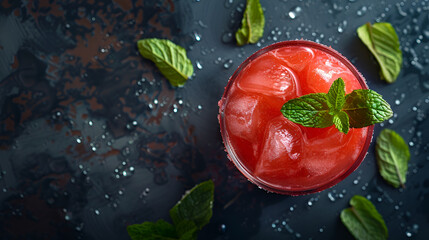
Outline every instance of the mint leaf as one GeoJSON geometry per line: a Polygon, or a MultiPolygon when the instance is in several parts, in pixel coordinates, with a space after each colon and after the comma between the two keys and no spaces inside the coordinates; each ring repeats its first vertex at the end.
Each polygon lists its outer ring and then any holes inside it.
{"type": "Polygon", "coordinates": [[[145,222],[141,224],[136,224],[127,226],[128,233],[132,240],[141,240],[145,239],[150,240],[169,240],[178,239],[174,226],[167,222],[163,220],[159,220],[155,223],[151,222],[145,222]]]}
{"type": "Polygon", "coordinates": [[[163,220],[159,220],[155,223],[151,222],[145,222],[141,224],[128,225],[127,230],[132,240],[139,240],[143,239],[156,240],[196,240],[198,231],[209,222],[212,215],[212,207],[214,195],[214,184],[212,180],[208,180],[197,185],[186,193],[182,198],[169,212],[175,226],[163,220]]]}
{"type": "Polygon", "coordinates": [[[383,99],[381,95],[372,90],[360,89],[352,91],[350,94],[346,94],[346,101],[344,105],[342,110],[348,114],[350,121],[350,128],[360,128],[372,125],[376,123],[379,123],[390,118],[393,114],[389,104],[383,99]]]}
{"type": "Polygon", "coordinates": [[[328,102],[327,102],[331,112],[340,112],[345,102],[345,84],[342,78],[339,78],[333,82],[328,92],[327,96],[328,102]]]}
{"type": "Polygon", "coordinates": [[[256,43],[263,35],[265,20],[264,14],[259,0],[247,0],[246,8],[242,20],[242,24],[241,28],[237,31],[235,35],[237,43],[240,46],[250,43],[256,43]]]}
{"type": "Polygon", "coordinates": [[[368,48],[375,57],[381,68],[380,74],[382,79],[384,79],[389,83],[393,83],[396,79],[400,72],[402,63],[402,53],[400,49],[400,45],[398,37],[394,29],[390,23],[382,22],[384,23],[375,23],[372,25],[369,23],[363,25],[357,29],[358,36],[362,41],[368,48]]]}
{"type": "Polygon", "coordinates": [[[407,168],[408,170],[408,163],[410,158],[410,154],[408,146],[402,137],[394,131],[389,129],[384,129],[377,138],[376,143],[376,149],[377,163],[379,167],[379,171],[381,175],[388,183],[397,188],[400,186],[405,187],[407,168]]]}
{"type": "Polygon", "coordinates": [[[137,42],[138,49],[140,53],[143,57],[153,61],[162,74],[167,78],[172,86],[183,86],[187,80],[193,73],[193,66],[191,62],[186,55],[186,50],[170,41],[165,39],[160,39],[153,38],[149,39],[142,39],[137,42]]]}
{"type": "Polygon", "coordinates": [[[327,94],[323,93],[314,93],[306,95],[290,100],[283,105],[281,109],[282,114],[291,121],[302,125],[306,127],[323,128],[331,126],[334,124],[339,131],[347,134],[350,128],[360,128],[379,123],[390,118],[393,114],[389,104],[379,94],[372,90],[362,89],[355,90],[351,93],[344,96],[345,92],[345,82],[339,77],[331,86],[327,94]]]}
{"type": "Polygon", "coordinates": [[[378,212],[375,207],[370,201],[360,195],[356,195],[351,198],[350,202],[351,208],[344,209],[341,213],[340,217],[343,223],[354,237],[359,240],[361,239],[366,240],[383,240],[388,238],[388,230],[382,217],[378,212]]]}
{"type": "Polygon", "coordinates": [[[201,183],[196,186],[187,192],[182,198],[170,211],[170,215],[175,225],[179,224],[183,221],[192,221],[199,230],[209,222],[212,215],[212,208],[214,193],[214,183],[210,180],[201,183]]]}
{"type": "Polygon", "coordinates": [[[176,225],[176,231],[181,240],[185,240],[197,239],[197,235],[198,229],[194,222],[190,220],[184,220],[182,221],[176,225]]]}
{"type": "Polygon", "coordinates": [[[333,122],[333,117],[330,113],[330,109],[328,105],[328,100],[327,94],[323,93],[314,93],[306,95],[290,100],[283,105],[281,109],[282,114],[291,121],[302,125],[306,127],[310,127],[321,128],[332,126],[333,122]]]}
{"type": "Polygon", "coordinates": [[[337,129],[341,132],[345,134],[347,134],[349,130],[349,118],[347,114],[345,112],[341,111],[340,110],[333,118],[333,122],[337,129]]]}

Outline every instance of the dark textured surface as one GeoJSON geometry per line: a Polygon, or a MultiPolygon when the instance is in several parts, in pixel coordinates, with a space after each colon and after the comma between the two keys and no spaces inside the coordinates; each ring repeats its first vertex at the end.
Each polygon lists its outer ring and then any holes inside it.
{"type": "Polygon", "coordinates": [[[340,221],[339,214],[353,195],[359,194],[370,198],[386,221],[391,239],[426,239],[429,234],[429,170],[428,143],[429,136],[427,116],[429,105],[429,1],[384,1],[348,0],[301,1],[260,0],[266,15],[265,37],[258,44],[237,47],[228,35],[239,27],[245,0],[212,0],[80,1],[29,1],[7,0],[0,4],[0,230],[2,239],[127,239],[126,225],[163,218],[169,221],[168,211],[188,188],[211,177],[215,183],[214,216],[200,234],[200,239],[347,239],[352,238],[340,221]],[[226,158],[217,121],[217,103],[229,78],[240,63],[258,49],[274,42],[301,38],[317,41],[333,47],[351,60],[367,79],[369,87],[382,94],[396,113],[392,120],[376,127],[375,138],[383,127],[392,128],[402,135],[410,146],[411,154],[406,189],[397,190],[385,183],[377,172],[373,143],[363,164],[343,182],[318,194],[296,197],[269,194],[249,183],[226,158]],[[377,64],[355,33],[356,28],[368,21],[390,21],[397,30],[404,53],[403,69],[396,83],[389,85],[379,79],[377,64]],[[183,88],[172,88],[151,62],[139,57],[136,46],[136,40],[150,37],[166,38],[186,48],[196,73],[183,88]],[[288,13],[297,6],[302,7],[293,20],[288,13]]]}

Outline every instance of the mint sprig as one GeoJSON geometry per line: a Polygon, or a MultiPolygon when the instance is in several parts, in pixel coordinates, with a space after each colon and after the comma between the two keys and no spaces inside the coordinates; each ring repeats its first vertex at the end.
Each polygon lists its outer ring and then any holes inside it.
{"type": "Polygon", "coordinates": [[[302,125],[306,127],[323,128],[335,125],[340,132],[347,134],[350,128],[361,128],[385,121],[390,118],[393,114],[389,104],[382,98],[382,96],[374,91],[366,89],[358,89],[349,94],[345,95],[345,84],[342,78],[339,78],[332,83],[328,93],[314,93],[306,95],[290,100],[283,105],[281,111],[283,115],[291,121],[302,125]]]}
{"type": "Polygon", "coordinates": [[[363,25],[357,29],[357,33],[359,37],[375,57],[380,66],[380,74],[381,78],[385,80],[389,83],[393,83],[397,78],[400,72],[403,59],[402,58],[402,52],[400,48],[400,42],[395,30],[391,24],[386,22],[382,22],[380,23],[374,23],[372,26],[369,22],[363,25]]]}
{"type": "Polygon", "coordinates": [[[212,210],[214,194],[214,184],[212,180],[208,180],[197,185],[186,193],[182,198],[170,211],[170,217],[172,218],[174,225],[171,224],[161,219],[156,222],[147,221],[141,224],[134,224],[127,227],[128,233],[132,240],[141,240],[145,239],[162,240],[192,240],[197,239],[197,235],[198,231],[207,224],[208,224],[212,216],[212,210]]]}
{"type": "Polygon", "coordinates": [[[383,218],[372,203],[364,197],[359,195],[356,195],[351,198],[350,203],[351,207],[343,210],[340,215],[341,220],[343,223],[354,237],[359,240],[366,240],[370,239],[379,240],[383,240],[388,238],[388,230],[385,223],[383,218]]]}
{"type": "Polygon", "coordinates": [[[242,20],[242,24],[240,30],[239,28],[235,34],[235,37],[238,45],[240,46],[251,43],[253,44],[258,42],[258,41],[263,35],[265,23],[265,19],[262,7],[259,0],[247,0],[246,7],[242,20]]]}
{"type": "Polygon", "coordinates": [[[166,77],[172,86],[177,87],[183,86],[194,71],[192,63],[187,56],[185,49],[180,46],[175,44],[169,40],[165,39],[150,38],[148,39],[142,39],[137,42],[137,46],[141,56],[150,60],[155,63],[160,72],[166,77]]]}
{"type": "Polygon", "coordinates": [[[409,149],[407,144],[404,140],[399,134],[394,131],[390,129],[384,129],[377,138],[376,143],[376,149],[377,163],[379,167],[379,171],[381,175],[388,183],[397,188],[401,186],[405,189],[406,176],[408,168],[408,163],[410,159],[410,154],[409,149]]]}

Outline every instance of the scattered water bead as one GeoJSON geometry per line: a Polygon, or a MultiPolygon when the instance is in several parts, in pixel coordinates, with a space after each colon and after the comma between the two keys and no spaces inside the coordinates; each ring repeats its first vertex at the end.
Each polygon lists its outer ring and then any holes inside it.
{"type": "Polygon", "coordinates": [[[330,191],[328,194],[328,197],[331,202],[335,202],[336,200],[332,193],[330,191]]]}
{"type": "Polygon", "coordinates": [[[229,32],[225,32],[224,34],[223,32],[222,38],[222,42],[224,43],[228,43],[232,42],[234,38],[233,37],[233,33],[229,32]]]}
{"type": "Polygon", "coordinates": [[[222,58],[221,57],[217,57],[214,61],[215,64],[218,64],[222,62],[222,58]]]}
{"type": "Polygon", "coordinates": [[[343,33],[345,29],[347,26],[348,22],[345,20],[343,20],[338,26],[337,30],[339,33],[343,33]]]}
{"type": "Polygon", "coordinates": [[[200,60],[196,60],[196,63],[195,61],[197,69],[201,70],[202,68],[203,70],[203,66],[200,60]]]}
{"type": "Polygon", "coordinates": [[[365,6],[363,6],[355,13],[359,16],[362,16],[366,14],[368,10],[369,9],[365,6]]]}
{"type": "Polygon", "coordinates": [[[229,7],[230,9],[233,4],[234,0],[225,0],[224,4],[225,8],[229,9],[229,7]]]}
{"type": "Polygon", "coordinates": [[[96,215],[100,215],[100,211],[97,209],[95,209],[94,212],[96,215]]]}
{"type": "Polygon", "coordinates": [[[302,12],[302,8],[300,6],[296,6],[292,8],[291,8],[289,12],[288,11],[288,15],[290,19],[294,19],[298,17],[302,12]]]}
{"type": "Polygon", "coordinates": [[[197,42],[201,41],[201,37],[202,38],[201,34],[200,34],[196,32],[193,33],[194,38],[197,42]]]}
{"type": "Polygon", "coordinates": [[[225,233],[226,231],[226,225],[225,224],[221,224],[219,228],[220,232],[225,233]]]}
{"type": "Polygon", "coordinates": [[[79,224],[75,227],[76,232],[77,231],[82,231],[83,227],[84,227],[84,223],[83,222],[79,224]]]}
{"type": "Polygon", "coordinates": [[[229,69],[233,64],[233,60],[231,59],[229,59],[225,61],[223,65],[223,66],[225,69],[229,69]]]}

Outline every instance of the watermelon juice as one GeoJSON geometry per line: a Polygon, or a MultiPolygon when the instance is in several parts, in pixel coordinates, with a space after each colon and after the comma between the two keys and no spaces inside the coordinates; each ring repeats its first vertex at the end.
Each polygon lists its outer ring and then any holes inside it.
{"type": "Polygon", "coordinates": [[[258,51],[243,62],[230,79],[222,98],[219,102],[220,112],[219,117],[222,137],[229,157],[240,171],[252,182],[266,190],[278,193],[292,195],[298,195],[321,191],[336,184],[355,170],[360,164],[365,156],[372,138],[373,126],[362,128],[353,128],[346,134],[340,132],[333,126],[326,128],[309,128],[292,122],[285,118],[280,111],[283,104],[291,99],[311,93],[327,93],[333,81],[340,77],[344,80],[347,94],[356,89],[368,89],[363,77],[347,59],[331,48],[309,41],[298,40],[276,43],[258,51]]]}

